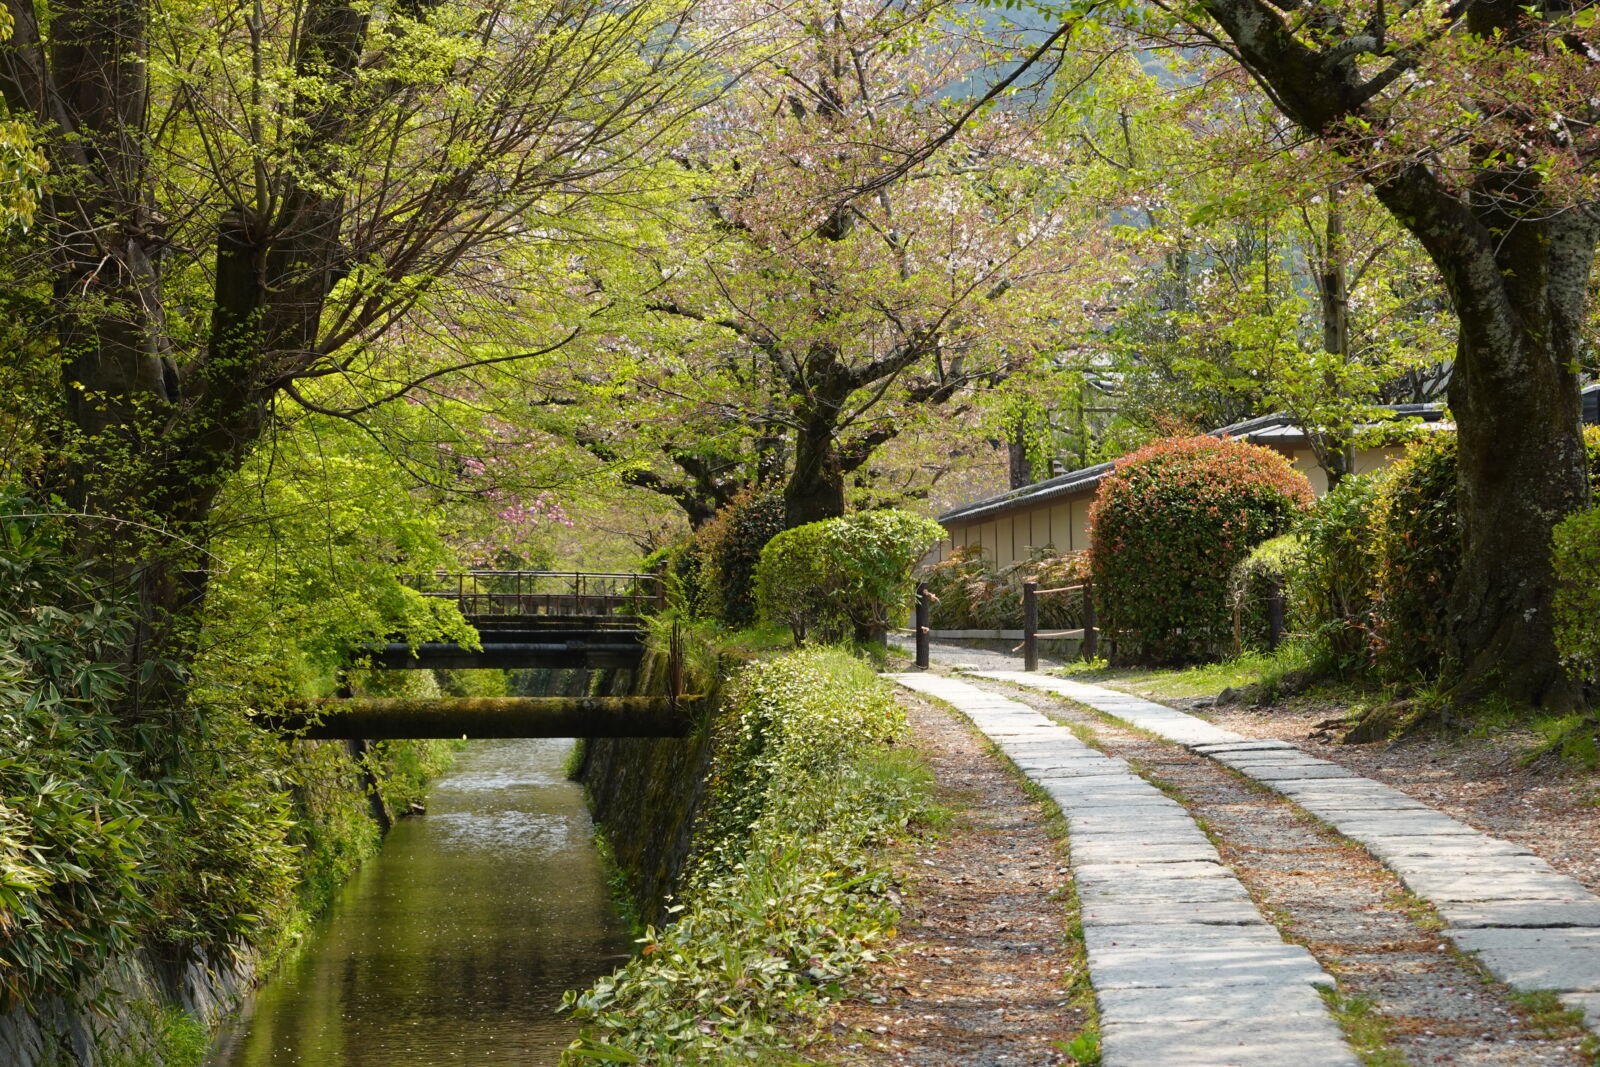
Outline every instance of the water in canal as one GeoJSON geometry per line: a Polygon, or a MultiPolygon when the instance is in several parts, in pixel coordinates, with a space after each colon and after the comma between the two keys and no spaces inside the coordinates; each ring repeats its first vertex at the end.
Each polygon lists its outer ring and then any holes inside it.
{"type": "Polygon", "coordinates": [[[475,741],[431,790],[427,816],[399,820],[374,859],[357,875],[299,953],[255,998],[249,1019],[224,1041],[212,1064],[221,1067],[401,1067],[532,1065],[555,1063],[574,1030],[555,1010],[564,989],[583,987],[621,963],[631,944],[612,911],[580,789],[561,775],[570,740],[475,741]]]}

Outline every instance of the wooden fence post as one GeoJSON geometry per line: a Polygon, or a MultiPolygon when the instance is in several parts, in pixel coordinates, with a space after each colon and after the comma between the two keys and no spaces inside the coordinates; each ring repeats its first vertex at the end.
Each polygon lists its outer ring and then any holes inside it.
{"type": "Polygon", "coordinates": [[[1082,657],[1085,661],[1091,661],[1098,656],[1098,638],[1097,621],[1092,594],[1092,584],[1086,581],[1083,588],[1084,602],[1084,635],[1081,649],[1082,657]]]}
{"type": "Polygon", "coordinates": [[[916,664],[918,669],[927,670],[930,665],[930,604],[927,583],[919,582],[916,588],[916,595],[914,617],[916,664]]]}
{"type": "Polygon", "coordinates": [[[1268,651],[1276,651],[1280,644],[1284,633],[1285,604],[1283,591],[1279,581],[1273,580],[1269,585],[1267,601],[1268,613],[1268,651]]]}
{"type": "Polygon", "coordinates": [[[1038,648],[1037,644],[1038,616],[1037,582],[1027,581],[1023,583],[1023,647],[1025,671],[1033,672],[1038,670],[1038,648]]]}

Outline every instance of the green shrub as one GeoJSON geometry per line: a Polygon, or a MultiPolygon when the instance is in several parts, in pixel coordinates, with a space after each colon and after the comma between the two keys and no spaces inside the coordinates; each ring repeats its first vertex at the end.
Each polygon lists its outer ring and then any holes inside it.
{"type": "Polygon", "coordinates": [[[781,489],[750,487],[742,491],[695,533],[696,553],[699,562],[700,606],[703,613],[736,628],[748,627],[756,618],[754,574],[762,550],[769,541],[784,529],[784,503],[781,489]]]}
{"type": "Polygon", "coordinates": [[[848,625],[857,641],[874,639],[887,629],[890,612],[909,603],[912,591],[911,570],[929,548],[945,535],[943,528],[933,521],[903,511],[885,510],[860,513],[801,526],[781,533],[765,546],[756,573],[757,601],[762,618],[789,625],[798,645],[814,632],[828,638],[842,638],[848,625]]]}
{"type": "Polygon", "coordinates": [[[1386,471],[1346,477],[1305,514],[1296,528],[1303,550],[1289,576],[1287,595],[1296,626],[1306,632],[1315,655],[1335,670],[1343,673],[1367,663],[1372,638],[1377,556],[1374,522],[1378,494],[1386,471]]]}
{"type": "Polygon", "coordinates": [[[1271,644],[1270,619],[1270,600],[1275,593],[1283,596],[1285,604],[1283,623],[1285,634],[1299,625],[1300,621],[1286,593],[1292,576],[1303,564],[1303,549],[1298,535],[1286,534],[1263,542],[1235,567],[1229,579],[1229,601],[1232,612],[1235,652],[1268,650],[1271,644]]]}
{"type": "MultiPolygon", "coordinates": [[[[1554,604],[1557,648],[1576,675],[1593,680],[1600,676],[1600,507],[1593,507],[1570,516],[1556,526],[1553,538],[1553,562],[1558,585],[1554,604]]],[[[1588,426],[1584,431],[1593,491],[1600,496],[1600,427],[1588,426]]]]}
{"type": "Polygon", "coordinates": [[[1409,682],[1436,675],[1442,664],[1444,644],[1444,609],[1459,566],[1460,533],[1457,515],[1457,447],[1454,433],[1435,433],[1409,446],[1403,456],[1386,472],[1373,507],[1375,574],[1374,580],[1373,643],[1376,664],[1385,678],[1409,682]]]}
{"type": "Polygon", "coordinates": [[[1555,527],[1553,541],[1553,561],[1558,582],[1555,605],[1557,647],[1572,671],[1579,676],[1592,679],[1600,675],[1600,509],[1591,508],[1568,517],[1555,527]]]}
{"type": "Polygon", "coordinates": [[[1228,576],[1258,543],[1286,531],[1313,497],[1309,483],[1278,453],[1239,441],[1202,437],[1160,440],[1125,457],[1104,481],[1090,510],[1090,537],[1096,599],[1103,625],[1120,661],[1180,664],[1217,657],[1232,644],[1232,623],[1227,596],[1228,576]]]}
{"type": "MultiPolygon", "coordinates": [[[[156,842],[175,812],[169,798],[138,770],[139,761],[118,732],[115,719],[104,712],[124,691],[120,673],[111,665],[132,635],[131,618],[119,605],[98,600],[92,578],[57,552],[58,530],[40,520],[0,520],[0,1000],[25,1003],[42,994],[71,995],[113,955],[131,949],[141,928],[156,917],[148,895],[158,873],[156,842]]],[[[32,511],[12,500],[0,499],[0,512],[32,511]]]]}
{"type": "Polygon", "coordinates": [[[646,930],[642,954],[588,990],[565,999],[584,1028],[562,1063],[778,1063],[795,1061],[788,1051],[797,1020],[816,1017],[829,1003],[844,999],[893,933],[896,918],[881,852],[926,805],[926,771],[885,746],[904,732],[903,718],[887,689],[867,665],[835,649],[806,649],[747,668],[734,682],[725,712],[716,720],[706,805],[695,827],[695,865],[671,926],[646,930]]]}
{"type": "MultiPolygon", "coordinates": [[[[1376,569],[1373,647],[1380,672],[1392,681],[1409,682],[1435,675],[1442,665],[1446,638],[1444,610],[1458,571],[1461,549],[1457,507],[1457,447],[1454,433],[1434,433],[1415,444],[1385,474],[1374,512],[1376,569]]],[[[1563,588],[1557,595],[1558,644],[1576,665],[1584,660],[1579,631],[1584,624],[1574,614],[1574,587],[1586,565],[1587,547],[1574,541],[1587,522],[1582,512],[1557,528],[1566,530],[1552,544],[1558,554],[1557,577],[1563,588]]],[[[1600,489],[1600,428],[1586,426],[1584,436],[1592,489],[1600,489]]]]}

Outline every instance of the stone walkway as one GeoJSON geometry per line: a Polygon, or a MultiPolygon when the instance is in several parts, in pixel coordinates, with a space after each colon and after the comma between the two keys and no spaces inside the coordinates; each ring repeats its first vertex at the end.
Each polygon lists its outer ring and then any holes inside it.
{"type": "Polygon", "coordinates": [[[1497,978],[1519,992],[1556,991],[1567,1006],[1583,1011],[1589,1027],[1600,1032],[1600,898],[1523,848],[1495,838],[1447,816],[1386,785],[1359,776],[1335,763],[1313,757],[1286,741],[1253,740],[1162,705],[1113,690],[1046,675],[1016,671],[984,671],[976,676],[1047,691],[1203,754],[1280,793],[1345,836],[1362,844],[1416,894],[1434,906],[1447,924],[1445,933],[1462,951],[1471,952],[1497,978]]]}
{"type": "Polygon", "coordinates": [[[947,703],[961,712],[1055,802],[1068,821],[1072,870],[1080,903],[1084,940],[1101,1016],[1102,1063],[1107,1067],[1168,1064],[1201,1067],[1351,1067],[1358,1063],[1314,987],[1334,983],[1305,948],[1283,942],[1184,808],[1134,773],[1125,761],[1105,756],[1077,739],[1070,730],[1025,705],[949,677],[921,673],[890,676],[905,687],[947,703]]]}

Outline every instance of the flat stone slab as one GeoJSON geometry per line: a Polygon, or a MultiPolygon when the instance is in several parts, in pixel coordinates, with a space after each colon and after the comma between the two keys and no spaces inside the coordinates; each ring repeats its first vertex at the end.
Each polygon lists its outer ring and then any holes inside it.
{"type": "Polygon", "coordinates": [[[1286,741],[1275,739],[1231,741],[1204,744],[1195,746],[1195,751],[1210,755],[1225,753],[1233,753],[1286,750],[1297,752],[1303,751],[1298,746],[1286,741]]]}
{"type": "Polygon", "coordinates": [[[1364,842],[1367,838],[1398,837],[1479,836],[1479,831],[1437,813],[1341,811],[1321,811],[1307,806],[1307,810],[1318,816],[1345,835],[1364,842]]]}
{"type": "Polygon", "coordinates": [[[1325,1004],[1314,988],[1306,984],[1296,983],[1282,986],[1241,985],[1212,990],[1193,990],[1170,988],[1121,988],[1096,991],[1102,1025],[1116,1025],[1135,1022],[1248,1021],[1264,1018],[1284,1019],[1289,1017],[1326,1018],[1325,1004]]]}
{"type": "Polygon", "coordinates": [[[1237,901],[1255,907],[1248,894],[1235,878],[1213,878],[1161,879],[1145,879],[1100,883],[1091,888],[1079,885],[1078,895],[1085,908],[1110,903],[1136,903],[1153,902],[1167,904],[1192,903],[1211,903],[1237,901]]]}
{"type": "Polygon", "coordinates": [[[1082,902],[1081,919],[1085,931],[1092,926],[1131,926],[1198,924],[1232,926],[1254,926],[1270,928],[1253,902],[1247,898],[1222,901],[1181,901],[1153,898],[1145,900],[1099,900],[1082,902]]]}
{"type": "Polygon", "coordinates": [[[1436,906],[1440,914],[1453,929],[1451,936],[1462,930],[1490,927],[1581,928],[1587,927],[1600,928],[1600,901],[1591,896],[1573,900],[1542,900],[1443,902],[1436,906]]]}
{"type": "Polygon", "coordinates": [[[1600,960],[1600,929],[1576,929],[1519,928],[1515,929],[1487,929],[1462,931],[1456,939],[1459,947],[1466,951],[1520,949],[1588,950],[1595,952],[1600,960]]]}
{"type": "Polygon", "coordinates": [[[1591,945],[1578,948],[1493,949],[1480,950],[1475,957],[1496,978],[1518,990],[1553,990],[1561,992],[1600,992],[1600,951],[1591,945]]]}
{"type": "Polygon", "coordinates": [[[1404,812],[1429,813],[1435,810],[1421,803],[1402,796],[1398,798],[1377,793],[1353,792],[1342,794],[1298,794],[1285,791],[1284,795],[1320,817],[1335,813],[1376,812],[1404,812]]]}
{"type": "Polygon", "coordinates": [[[1094,812],[1107,812],[1120,814],[1130,820],[1142,819],[1154,814],[1172,811],[1180,812],[1185,810],[1176,802],[1158,793],[1148,795],[1131,793],[1094,796],[1057,795],[1049,790],[1050,785],[1061,786],[1062,780],[1047,780],[1046,792],[1064,815],[1070,819],[1073,815],[1094,812]]]}
{"type": "Polygon", "coordinates": [[[1273,927],[1265,925],[1157,924],[1129,924],[1118,926],[1098,926],[1084,932],[1085,946],[1091,952],[1111,952],[1115,950],[1169,950],[1186,952],[1198,948],[1252,949],[1281,948],[1285,945],[1273,927]]]}
{"type": "Polygon", "coordinates": [[[1165,880],[1175,880],[1199,878],[1208,879],[1234,879],[1231,871],[1219,862],[1203,861],[1195,861],[1181,864],[1155,863],[1143,868],[1124,863],[1114,864],[1099,864],[1087,863],[1075,865],[1075,878],[1080,889],[1106,881],[1116,882],[1137,878],[1147,878],[1165,880]]]}
{"type": "Polygon", "coordinates": [[[1415,858],[1428,857],[1450,858],[1468,864],[1499,857],[1532,856],[1530,851],[1513,843],[1484,836],[1449,835],[1429,837],[1394,837],[1374,840],[1367,845],[1368,849],[1381,860],[1393,858],[1398,862],[1409,862],[1415,858]]]}
{"type": "Polygon", "coordinates": [[[1436,904],[1499,901],[1574,901],[1583,899],[1588,893],[1582,884],[1558,874],[1535,872],[1518,872],[1514,874],[1480,874],[1473,872],[1462,872],[1452,875],[1436,874],[1408,869],[1397,873],[1413,893],[1436,904]]]}
{"type": "Polygon", "coordinates": [[[1141,819],[1136,834],[1130,837],[1127,816],[1110,809],[1077,811],[1067,817],[1072,844],[1105,839],[1130,840],[1146,845],[1190,843],[1209,844],[1209,839],[1191,822],[1184,825],[1169,812],[1161,812],[1159,818],[1141,819]]]}
{"type": "Polygon", "coordinates": [[[1334,983],[1303,947],[1281,943],[1273,945],[1247,946],[1185,946],[1180,952],[1168,947],[1125,948],[1120,946],[1089,953],[1091,981],[1096,989],[1139,988],[1177,988],[1206,989],[1240,985],[1327,984],[1334,983]]]}
{"type": "Polygon", "coordinates": [[[1359,1060],[1345,1045],[1336,1024],[1326,1015],[1319,1019],[1292,1015],[1259,1017],[1254,1019],[1186,1022],[1169,1021],[1157,1027],[1136,1023],[1110,1022],[1102,1028],[1101,1067],[1331,1067],[1357,1067],[1359,1060]]]}
{"type": "Polygon", "coordinates": [[[1583,1012],[1586,1025],[1592,1030],[1600,1030],[1600,993],[1566,993],[1561,995],[1560,999],[1566,1007],[1583,1012]]]}
{"type": "Polygon", "coordinates": [[[1070,847],[1072,860],[1076,863],[1091,864],[1119,864],[1201,862],[1220,863],[1220,857],[1213,845],[1203,840],[1172,843],[1154,843],[1143,841],[1130,841],[1121,835],[1107,837],[1071,838],[1070,847]]]}
{"type": "Polygon", "coordinates": [[[1243,771],[1253,778],[1269,784],[1279,781],[1355,778],[1354,772],[1335,764],[1318,764],[1309,762],[1299,763],[1256,765],[1245,767],[1234,766],[1234,769],[1243,771]]]}

